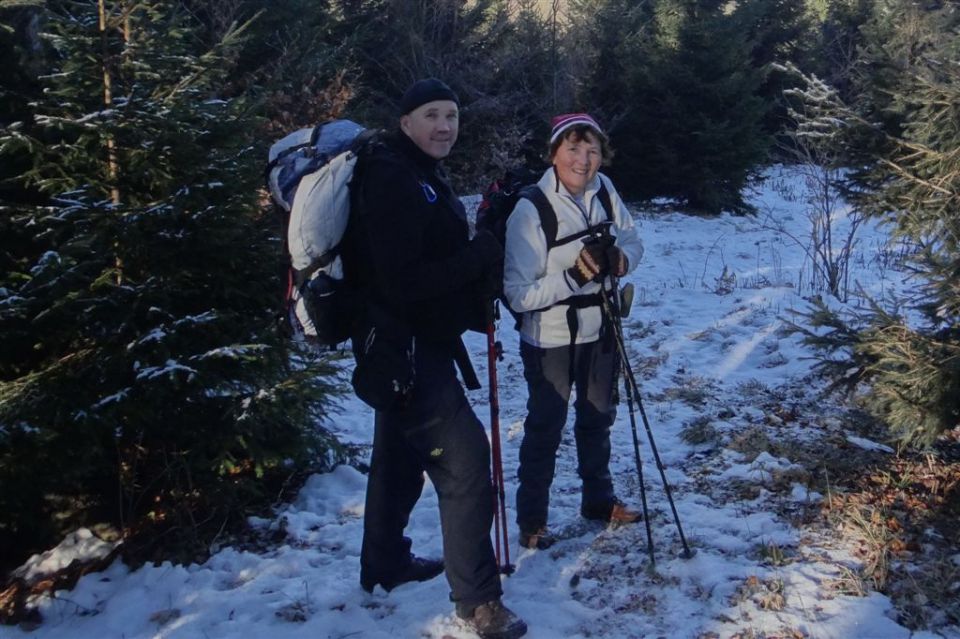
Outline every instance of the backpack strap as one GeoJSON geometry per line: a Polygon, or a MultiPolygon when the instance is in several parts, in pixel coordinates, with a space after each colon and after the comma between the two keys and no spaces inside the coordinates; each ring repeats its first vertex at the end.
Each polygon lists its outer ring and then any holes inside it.
{"type": "Polygon", "coordinates": [[[468,352],[461,336],[455,340],[453,356],[457,367],[460,371],[465,387],[469,390],[479,390],[481,386],[468,352]]]}
{"type": "MultiPolygon", "coordinates": [[[[525,187],[519,191],[519,197],[527,199],[535,205],[546,240],[546,247],[548,251],[558,246],[577,240],[594,232],[598,225],[592,226],[584,230],[558,239],[558,223],[556,213],[546,196],[537,184],[533,184],[525,187]]],[[[601,180],[597,194],[606,217],[605,223],[613,224],[614,220],[612,198],[604,182],[601,180]]]]}
{"type": "Polygon", "coordinates": [[[522,188],[519,192],[519,197],[529,200],[535,205],[539,218],[541,226],[546,238],[547,249],[548,251],[557,245],[558,222],[556,214],[553,208],[542,189],[536,183],[522,188]]]}
{"type": "Polygon", "coordinates": [[[614,221],[612,200],[609,192],[602,178],[600,181],[600,189],[598,190],[597,197],[599,198],[606,215],[607,221],[612,224],[614,221]]]}

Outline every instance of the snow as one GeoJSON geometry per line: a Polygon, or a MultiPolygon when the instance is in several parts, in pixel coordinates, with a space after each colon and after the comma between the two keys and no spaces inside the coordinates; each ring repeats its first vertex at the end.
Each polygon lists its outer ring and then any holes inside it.
{"type": "Polygon", "coordinates": [[[877,450],[889,453],[895,453],[894,449],[890,447],[864,438],[851,435],[847,435],[846,440],[855,445],[866,450],[877,450]]]}
{"type": "Polygon", "coordinates": [[[168,376],[172,377],[178,371],[187,373],[188,378],[191,378],[198,372],[194,369],[183,365],[173,360],[168,359],[163,366],[150,366],[142,368],[137,367],[137,380],[148,380],[163,376],[168,376]]]}
{"type": "Polygon", "coordinates": [[[190,360],[202,360],[214,358],[236,359],[247,356],[252,356],[258,351],[262,351],[265,347],[258,345],[249,345],[245,346],[239,346],[221,347],[213,349],[199,355],[192,356],[190,360]]]}
{"type": "Polygon", "coordinates": [[[43,269],[52,264],[59,264],[61,260],[60,255],[54,251],[47,251],[37,260],[37,264],[30,269],[31,275],[38,275],[43,269]]]}
{"type": "Polygon", "coordinates": [[[154,328],[144,336],[127,345],[127,349],[129,350],[135,347],[151,342],[161,342],[166,338],[167,334],[163,329],[158,328],[154,328]]]}
{"type": "Polygon", "coordinates": [[[212,311],[208,311],[198,315],[189,315],[177,320],[173,325],[177,327],[187,324],[198,324],[215,321],[218,316],[216,312],[212,311]]]}
{"type": "MultiPolygon", "coordinates": [[[[499,366],[501,426],[511,556],[517,571],[503,580],[505,603],[528,622],[530,638],[584,637],[639,638],[815,637],[820,639],[960,637],[960,628],[915,633],[895,622],[890,599],[874,591],[859,598],[828,586],[859,566],[854,554],[826,529],[794,527],[782,508],[801,509],[823,498],[805,486],[789,449],[776,451],[760,444],[785,437],[814,442],[827,431],[859,447],[887,448],[847,431],[838,406],[823,399],[817,413],[775,414],[757,398],[775,392],[786,407],[812,400],[821,384],[809,375],[813,361],[798,337],[781,331],[787,310],[805,308],[803,297],[824,292],[807,289],[810,266],[801,247],[759,216],[699,218],[673,213],[637,213],[646,247],[645,259],[627,279],[637,287],[633,311],[623,322],[630,359],[642,391],[643,405],[693,558],[681,558],[682,544],[641,419],[637,424],[656,564],[650,564],[645,525],[610,528],[581,520],[571,428],[566,430],[552,492],[551,526],[562,533],[560,542],[546,552],[520,549],[514,522],[513,495],[526,396],[516,334],[504,320],[498,330],[506,352],[499,366]],[[707,421],[717,433],[704,443],[687,444],[680,433],[695,420],[707,421]],[[790,560],[764,561],[779,552],[790,560]]],[[[251,525],[283,541],[261,553],[219,546],[204,564],[145,566],[132,571],[118,561],[101,573],[84,575],[73,589],[34,601],[46,621],[34,631],[0,627],[0,637],[48,639],[191,639],[464,638],[474,636],[454,618],[444,578],[366,594],[358,583],[365,475],[342,465],[329,473],[310,477],[294,501],[277,509],[274,519],[251,519],[251,525]]],[[[774,167],[752,201],[797,238],[808,237],[809,223],[799,198],[783,198],[774,183],[803,189],[800,176],[774,167]]],[[[629,413],[623,398],[612,433],[611,468],[620,497],[636,508],[641,506],[629,413]]],[[[406,529],[419,555],[441,555],[436,494],[429,481],[406,529]]],[[[110,547],[81,529],[57,548],[30,560],[21,570],[34,576],[63,565],[79,555],[102,556],[110,547]]],[[[373,413],[355,398],[348,396],[328,427],[345,442],[369,448],[373,413]]],[[[851,279],[870,291],[899,285],[899,272],[878,273],[875,259],[855,254],[851,279]]],[[[485,337],[472,333],[466,342],[481,379],[486,379],[485,337]]],[[[883,230],[864,224],[858,251],[883,244],[883,230]]],[[[479,417],[488,422],[489,410],[483,391],[468,394],[479,417]]],[[[166,373],[180,366],[172,362],[162,369],[144,369],[139,375],[166,373]]]]}
{"type": "Polygon", "coordinates": [[[114,402],[118,402],[126,398],[131,389],[127,387],[113,394],[107,396],[99,400],[91,406],[91,410],[97,410],[114,402]]]}
{"type": "Polygon", "coordinates": [[[23,578],[28,580],[57,571],[67,566],[76,559],[93,559],[105,557],[116,547],[116,543],[108,543],[95,536],[91,531],[85,528],[81,528],[68,535],[57,547],[46,552],[33,556],[19,568],[13,572],[13,576],[23,578]]]}

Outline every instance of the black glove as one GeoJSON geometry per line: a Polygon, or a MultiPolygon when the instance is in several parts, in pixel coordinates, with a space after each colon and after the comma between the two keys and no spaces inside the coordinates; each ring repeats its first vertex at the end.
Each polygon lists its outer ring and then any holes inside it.
{"type": "Polygon", "coordinates": [[[610,246],[606,251],[606,256],[609,266],[609,273],[615,277],[619,278],[627,274],[629,263],[625,254],[617,246],[610,246]]]}
{"type": "Polygon", "coordinates": [[[488,269],[483,275],[479,281],[479,292],[482,297],[486,299],[496,299],[502,294],[503,284],[503,271],[500,263],[488,269]]]}
{"type": "Polygon", "coordinates": [[[488,230],[480,230],[469,244],[469,249],[479,265],[480,269],[484,274],[489,273],[493,268],[498,271],[502,270],[503,252],[503,248],[495,236],[488,230]]]}
{"type": "Polygon", "coordinates": [[[567,269],[567,273],[581,288],[591,281],[598,281],[609,273],[609,264],[607,256],[607,247],[597,243],[584,244],[574,265],[567,269]]]}

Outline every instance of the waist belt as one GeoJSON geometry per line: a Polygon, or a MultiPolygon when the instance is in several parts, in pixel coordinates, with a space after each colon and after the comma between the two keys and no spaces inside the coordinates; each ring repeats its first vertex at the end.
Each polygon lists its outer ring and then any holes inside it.
{"type": "MultiPolygon", "coordinates": [[[[568,372],[571,385],[575,379],[575,348],[579,325],[578,310],[603,305],[603,291],[594,293],[573,296],[536,312],[541,312],[553,306],[567,306],[566,317],[567,324],[570,335],[569,348],[569,368],[568,372]]],[[[607,327],[607,319],[605,314],[601,314],[602,318],[600,334],[601,338],[607,327]]],[[[608,300],[612,302],[612,294],[608,293],[608,300]]]]}

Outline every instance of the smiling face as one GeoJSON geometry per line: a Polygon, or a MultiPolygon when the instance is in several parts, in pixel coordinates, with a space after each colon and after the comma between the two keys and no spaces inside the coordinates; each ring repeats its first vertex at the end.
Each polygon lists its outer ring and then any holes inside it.
{"type": "Polygon", "coordinates": [[[459,111],[456,103],[450,100],[437,100],[424,104],[401,117],[400,122],[401,130],[425,153],[435,159],[439,160],[445,158],[450,152],[457,139],[459,123],[459,111]]]}
{"type": "Polygon", "coordinates": [[[563,138],[552,154],[551,161],[556,169],[559,180],[571,195],[582,195],[596,176],[603,158],[603,151],[600,140],[589,130],[582,132],[571,130],[563,138]]]}

